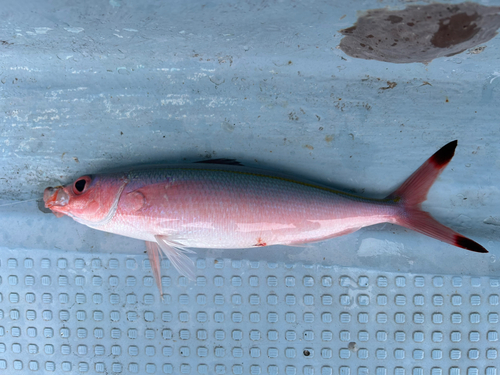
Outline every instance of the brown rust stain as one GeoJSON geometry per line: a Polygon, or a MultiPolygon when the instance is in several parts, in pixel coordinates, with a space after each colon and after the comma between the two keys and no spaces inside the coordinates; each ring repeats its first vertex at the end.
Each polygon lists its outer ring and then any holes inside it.
{"type": "Polygon", "coordinates": [[[338,48],[351,57],[397,63],[410,63],[415,62],[428,63],[436,58],[452,56],[477,47],[493,38],[500,27],[500,6],[486,6],[470,2],[455,4],[445,4],[411,5],[402,10],[390,10],[386,8],[368,10],[361,15],[354,25],[340,31],[344,36],[338,48]]]}
{"type": "Polygon", "coordinates": [[[397,86],[397,83],[395,82],[387,81],[387,86],[385,87],[381,87],[378,89],[382,90],[385,90],[392,89],[397,86]]]}
{"type": "Polygon", "coordinates": [[[477,12],[476,12],[469,16],[464,12],[460,13],[454,14],[447,18],[439,19],[439,29],[433,36],[431,43],[435,46],[441,48],[448,48],[450,47],[471,39],[481,30],[478,27],[477,23],[479,16],[477,12]]]}

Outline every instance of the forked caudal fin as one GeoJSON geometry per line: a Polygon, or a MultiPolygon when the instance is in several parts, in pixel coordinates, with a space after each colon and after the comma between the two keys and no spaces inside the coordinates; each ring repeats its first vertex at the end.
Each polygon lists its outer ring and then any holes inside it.
{"type": "Polygon", "coordinates": [[[386,198],[393,200],[398,200],[402,210],[400,217],[395,220],[397,224],[442,241],[474,252],[484,253],[488,252],[485,248],[474,241],[458,233],[438,222],[428,213],[421,210],[421,203],[426,200],[428,192],[434,182],[453,157],[458,142],[455,140],[444,146],[433,155],[419,168],[394,192],[386,198]]]}

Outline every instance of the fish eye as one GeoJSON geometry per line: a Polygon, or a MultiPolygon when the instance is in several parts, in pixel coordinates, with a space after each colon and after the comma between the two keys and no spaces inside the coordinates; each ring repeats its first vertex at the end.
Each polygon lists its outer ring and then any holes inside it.
{"type": "Polygon", "coordinates": [[[73,185],[73,192],[77,195],[79,195],[83,193],[90,182],[91,181],[90,177],[86,176],[83,176],[76,180],[74,184],[73,185]]]}
{"type": "Polygon", "coordinates": [[[82,193],[85,187],[86,183],[86,181],[84,179],[82,179],[75,182],[75,188],[78,192],[82,193]]]}

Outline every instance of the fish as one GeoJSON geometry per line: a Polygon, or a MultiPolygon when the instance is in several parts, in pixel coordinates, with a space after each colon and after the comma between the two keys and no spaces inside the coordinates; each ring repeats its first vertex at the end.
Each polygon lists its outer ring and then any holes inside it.
{"type": "Polygon", "coordinates": [[[88,227],[145,241],[152,272],[162,296],[160,260],[165,256],[180,274],[192,279],[196,277],[194,263],[189,255],[196,248],[241,249],[278,245],[299,246],[348,234],[367,226],[383,223],[396,224],[460,248],[480,253],[488,253],[483,246],[435,220],[429,213],[422,210],[421,203],[426,200],[429,189],[453,157],[458,142],[455,140],[442,147],[426,161],[398,188],[383,199],[365,198],[324,185],[255,169],[247,169],[234,159],[220,159],[182,165],[138,167],[118,172],[82,176],[66,186],[49,187],[44,190],[44,204],[58,217],[67,216],[88,227]]]}

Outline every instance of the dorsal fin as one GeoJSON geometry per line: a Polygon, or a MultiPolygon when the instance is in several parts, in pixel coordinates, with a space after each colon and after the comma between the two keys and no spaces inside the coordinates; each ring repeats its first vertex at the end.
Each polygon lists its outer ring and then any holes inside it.
{"type": "Polygon", "coordinates": [[[235,159],[220,158],[218,159],[211,159],[200,161],[194,162],[197,163],[216,164],[226,165],[243,166],[240,162],[235,159]]]}

